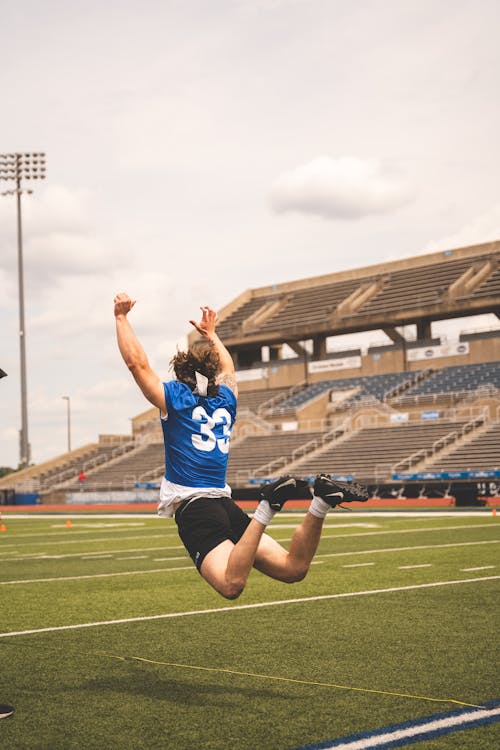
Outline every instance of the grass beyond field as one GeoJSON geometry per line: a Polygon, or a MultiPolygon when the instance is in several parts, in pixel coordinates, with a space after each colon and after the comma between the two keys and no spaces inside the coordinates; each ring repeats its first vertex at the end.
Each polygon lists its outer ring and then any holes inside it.
{"type": "MultiPolygon", "coordinates": [[[[79,516],[66,528],[66,517],[3,517],[8,531],[0,535],[0,702],[15,705],[14,718],[0,720],[1,750],[112,750],[200,749],[289,750],[362,734],[355,747],[387,747],[369,738],[372,731],[408,723],[411,733],[417,720],[438,715],[480,712],[479,706],[498,701],[498,637],[500,520],[487,513],[395,517],[337,512],[329,515],[316,561],[304,582],[289,587],[254,572],[242,597],[231,603],[219,597],[198,575],[179,542],[174,523],[149,516],[79,516]]],[[[498,711],[492,708],[488,721],[465,729],[421,740],[419,748],[495,750],[500,746],[498,711]]],[[[300,516],[283,512],[275,518],[269,532],[286,545],[300,516]]]]}

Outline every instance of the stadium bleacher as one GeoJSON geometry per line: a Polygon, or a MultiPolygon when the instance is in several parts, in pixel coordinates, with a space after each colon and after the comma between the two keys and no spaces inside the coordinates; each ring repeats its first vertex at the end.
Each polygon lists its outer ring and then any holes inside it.
{"type": "Polygon", "coordinates": [[[262,406],[265,406],[266,402],[276,399],[277,397],[284,396],[290,389],[286,387],[281,388],[276,388],[254,390],[241,391],[238,400],[238,410],[241,411],[247,409],[251,411],[256,412],[260,410],[262,406]]]}
{"type": "MultiPolygon", "coordinates": [[[[231,444],[228,480],[234,487],[245,486],[255,474],[275,475],[290,469],[305,476],[317,473],[354,474],[359,481],[373,483],[415,454],[419,467],[435,471],[497,470],[500,465],[500,330],[464,331],[459,340],[467,345],[445,356],[439,338],[433,338],[432,321],[489,311],[498,313],[500,294],[500,242],[301,280],[245,291],[222,311],[218,333],[227,344],[241,372],[237,421],[231,444]],[[332,337],[377,329],[387,334],[387,344],[372,344],[364,351],[342,341],[343,349],[330,352],[332,337]],[[482,419],[462,436],[461,427],[479,413],[482,419]],[[416,340],[406,340],[406,325],[414,324],[416,340]],[[270,347],[269,362],[262,361],[263,347],[270,347]],[[434,457],[431,447],[444,438],[434,457]]],[[[83,467],[86,474],[85,488],[126,489],[139,482],[161,479],[164,455],[156,411],[151,409],[132,419],[132,436],[110,436],[110,443],[100,442],[0,479],[0,490],[28,481],[37,483],[41,492],[79,489],[77,475],[83,467]]]]}
{"type": "Polygon", "coordinates": [[[399,373],[387,373],[382,375],[368,376],[362,376],[350,378],[320,381],[310,385],[300,392],[283,401],[273,409],[273,415],[299,408],[314,398],[328,390],[337,391],[358,389],[355,395],[350,396],[344,406],[350,406],[364,398],[371,397],[383,401],[397,388],[407,383],[409,388],[414,382],[420,371],[407,371],[399,373]]]}
{"type": "Polygon", "coordinates": [[[297,325],[306,319],[310,325],[321,323],[327,316],[331,315],[339,304],[359,287],[359,283],[356,279],[347,281],[301,289],[286,295],[283,306],[275,313],[258,325],[259,332],[263,332],[267,330],[286,329],[297,325]]]}
{"type": "Polygon", "coordinates": [[[356,315],[377,314],[381,313],[385,314],[417,305],[421,307],[437,304],[445,294],[451,285],[470,267],[470,259],[455,260],[432,265],[432,269],[425,267],[404,269],[391,272],[379,293],[369,300],[365,306],[354,314],[356,315]]]}
{"type": "Polygon", "coordinates": [[[264,303],[271,303],[278,299],[278,295],[271,294],[265,298],[254,297],[245,302],[234,310],[230,316],[219,323],[218,332],[221,338],[227,338],[240,331],[243,322],[256,313],[262,307],[264,303]]]}
{"type": "Polygon", "coordinates": [[[262,476],[260,469],[283,457],[286,459],[284,465],[292,460],[293,451],[308,442],[321,437],[321,432],[283,432],[277,431],[266,435],[248,436],[237,442],[231,447],[228,470],[228,482],[236,483],[238,474],[252,476],[257,472],[262,476]]]}
{"type": "Polygon", "coordinates": [[[311,333],[330,327],[336,331],[343,326],[347,330],[359,325],[368,327],[376,321],[404,316],[417,322],[420,316],[429,314],[441,307],[448,310],[456,307],[477,308],[480,301],[498,298],[500,291],[499,243],[486,243],[485,245],[413,259],[411,263],[398,262],[382,264],[353,273],[341,273],[295,282],[290,282],[246,291],[240,305],[233,303],[226,314],[222,311],[220,330],[221,336],[231,339],[243,338],[247,333],[264,341],[266,335],[282,332],[285,338],[307,328],[311,333]]]}
{"type": "Polygon", "coordinates": [[[476,299],[492,297],[500,298],[500,264],[495,269],[487,279],[471,292],[470,296],[476,299]]]}
{"type": "Polygon", "coordinates": [[[482,386],[491,385],[500,389],[500,362],[486,362],[446,367],[432,373],[427,379],[408,389],[406,395],[413,396],[474,390],[482,386]]]}
{"type": "Polygon", "coordinates": [[[487,424],[484,431],[465,444],[458,447],[448,455],[429,464],[428,469],[434,471],[484,471],[500,469],[500,423],[487,424]]]}
{"type": "MultiPolygon", "coordinates": [[[[162,443],[151,443],[137,447],[132,451],[105,464],[101,467],[87,473],[86,485],[87,489],[105,488],[114,489],[123,489],[132,488],[136,482],[152,478],[157,479],[161,477],[164,472],[163,468],[164,460],[164,449],[162,443]]],[[[69,487],[76,485],[75,481],[69,480],[65,485],[69,487]]]]}
{"type": "Polygon", "coordinates": [[[443,437],[452,430],[459,429],[463,424],[459,422],[452,423],[444,421],[427,424],[401,424],[384,427],[368,427],[353,433],[351,437],[338,444],[334,443],[304,458],[294,465],[293,471],[302,474],[330,473],[335,474],[353,474],[358,481],[370,484],[390,475],[391,466],[414,453],[425,448],[430,448],[435,441],[443,437]]]}

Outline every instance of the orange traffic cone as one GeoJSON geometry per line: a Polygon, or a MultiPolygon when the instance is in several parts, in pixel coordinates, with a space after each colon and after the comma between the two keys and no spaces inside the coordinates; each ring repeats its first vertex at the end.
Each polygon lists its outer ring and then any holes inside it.
{"type": "Polygon", "coordinates": [[[492,513],[493,517],[496,517],[497,513],[497,509],[495,508],[493,508],[492,513]]]}
{"type": "Polygon", "coordinates": [[[70,519],[66,520],[66,526],[67,528],[71,528],[72,527],[72,523],[70,519]]]}
{"type": "Polygon", "coordinates": [[[0,526],[0,532],[6,532],[7,530],[6,526],[3,522],[0,526]]]}

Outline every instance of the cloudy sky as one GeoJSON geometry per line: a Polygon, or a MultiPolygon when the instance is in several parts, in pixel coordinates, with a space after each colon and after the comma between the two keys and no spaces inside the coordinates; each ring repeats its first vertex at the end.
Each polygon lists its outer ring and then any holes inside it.
{"type": "MultiPolygon", "coordinates": [[[[500,119],[499,6],[495,0],[151,0],[19,1],[3,6],[0,42],[2,50],[0,152],[46,151],[48,179],[23,200],[29,413],[29,435],[35,463],[62,453],[66,445],[66,403],[61,396],[71,396],[73,447],[96,440],[98,433],[129,433],[130,418],[147,407],[116,352],[112,306],[114,292],[125,290],[138,299],[131,318],[156,370],[166,377],[168,360],[185,335],[200,303],[221,307],[247,288],[500,238],[498,123],[500,119]]],[[[20,418],[16,225],[14,198],[0,197],[0,365],[10,376],[0,382],[0,465],[17,465],[20,418]]]]}

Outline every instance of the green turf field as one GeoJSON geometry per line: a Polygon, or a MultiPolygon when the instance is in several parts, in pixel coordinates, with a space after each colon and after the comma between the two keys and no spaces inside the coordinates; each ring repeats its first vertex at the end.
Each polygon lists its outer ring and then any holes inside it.
{"type": "MultiPolygon", "coordinates": [[[[396,517],[338,512],[329,516],[315,563],[305,581],[289,586],[253,573],[245,593],[233,603],[220,598],[198,575],[179,542],[174,523],[149,516],[78,516],[67,529],[64,517],[2,518],[8,530],[0,535],[0,702],[15,705],[14,718],[0,720],[1,750],[86,750],[227,749],[290,750],[462,709],[461,702],[481,706],[500,698],[498,674],[498,623],[500,579],[500,520],[487,513],[396,517]]],[[[493,723],[419,742],[419,748],[495,750],[500,746],[500,725],[493,723]]],[[[283,512],[274,519],[269,531],[286,545],[300,516],[283,512]]]]}

